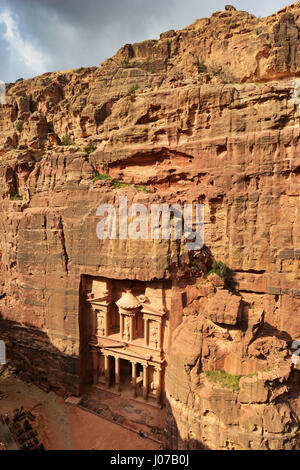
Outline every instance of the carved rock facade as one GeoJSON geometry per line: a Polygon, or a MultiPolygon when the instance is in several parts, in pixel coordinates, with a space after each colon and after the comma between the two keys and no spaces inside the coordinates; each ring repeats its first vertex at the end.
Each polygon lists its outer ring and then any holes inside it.
{"type": "Polygon", "coordinates": [[[169,447],[248,448],[299,448],[299,368],[292,366],[289,342],[299,339],[300,179],[300,116],[295,97],[300,66],[299,44],[300,8],[299,2],[263,20],[229,7],[180,31],[163,33],[160,39],[126,46],[99,67],[49,74],[7,86],[7,104],[0,109],[0,332],[8,347],[8,354],[26,378],[60,393],[80,394],[91,381],[122,386],[122,377],[128,376],[137,395],[140,387],[168,406],[167,434],[169,447]],[[205,251],[190,255],[177,240],[99,240],[96,235],[98,204],[116,204],[120,195],[127,195],[129,203],[203,203],[205,207],[205,251]],[[207,373],[224,370],[228,375],[241,375],[238,392],[209,381],[207,373]],[[206,276],[213,259],[225,262],[233,272],[230,285],[214,275],[206,276]],[[153,298],[146,293],[157,282],[170,285],[165,305],[161,294],[153,312],[153,298]],[[127,309],[121,302],[127,288],[137,300],[136,307],[127,309]],[[141,340],[141,350],[126,363],[124,348],[130,350],[141,340]],[[112,344],[124,352],[111,355],[112,344]],[[91,139],[96,151],[85,149],[91,139]],[[98,172],[110,179],[94,179],[98,172]],[[149,297],[151,303],[143,302],[139,296],[149,297]]]}

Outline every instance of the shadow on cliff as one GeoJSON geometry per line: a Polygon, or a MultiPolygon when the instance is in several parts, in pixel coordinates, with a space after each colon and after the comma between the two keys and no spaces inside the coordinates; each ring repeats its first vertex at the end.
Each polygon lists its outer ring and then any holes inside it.
{"type": "Polygon", "coordinates": [[[262,326],[260,332],[260,336],[263,337],[267,337],[271,336],[276,337],[281,340],[286,341],[289,345],[293,340],[289,333],[283,330],[280,330],[270,324],[266,322],[262,326]]]}
{"type": "Polygon", "coordinates": [[[288,347],[290,347],[293,341],[293,340],[289,333],[283,330],[280,330],[268,323],[263,321],[262,323],[253,327],[253,336],[248,346],[259,339],[262,339],[270,337],[274,337],[278,338],[278,339],[286,342],[288,347]]]}
{"type": "Polygon", "coordinates": [[[17,322],[6,319],[0,314],[0,339],[6,343],[6,355],[8,363],[15,368],[17,376],[24,381],[31,382],[38,386],[47,392],[51,390],[63,396],[66,392],[79,395],[79,357],[64,354],[55,347],[46,333],[35,327],[20,324],[17,322]]]}
{"type": "MultiPolygon", "coordinates": [[[[168,399],[166,399],[166,423],[165,430],[166,450],[211,450],[209,447],[199,440],[194,438],[184,439],[181,436],[180,427],[177,422],[168,399]]],[[[185,420],[182,424],[182,429],[186,431],[186,427],[189,426],[185,420]]]]}

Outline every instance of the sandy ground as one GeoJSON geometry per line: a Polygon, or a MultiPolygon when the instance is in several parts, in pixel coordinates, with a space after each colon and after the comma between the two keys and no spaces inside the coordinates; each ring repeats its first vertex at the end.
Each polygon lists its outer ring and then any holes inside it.
{"type": "Polygon", "coordinates": [[[135,433],[119,426],[80,408],[66,405],[63,398],[59,397],[52,392],[47,394],[34,385],[25,383],[14,377],[10,376],[0,379],[0,414],[11,413],[14,409],[22,406],[27,410],[31,410],[36,416],[34,427],[38,432],[39,441],[44,444],[45,449],[50,450],[150,450],[158,449],[159,445],[149,439],[142,439],[135,433]]]}
{"type": "Polygon", "coordinates": [[[165,426],[166,414],[165,408],[161,409],[153,404],[149,399],[146,403],[143,399],[133,399],[131,390],[123,390],[122,393],[117,395],[110,390],[104,390],[93,386],[86,390],[82,403],[87,409],[97,411],[104,419],[107,413],[107,409],[117,417],[121,417],[121,423],[128,428],[137,432],[142,431],[157,440],[163,441],[163,430],[165,426]],[[100,412],[102,407],[103,413],[100,412]]]}

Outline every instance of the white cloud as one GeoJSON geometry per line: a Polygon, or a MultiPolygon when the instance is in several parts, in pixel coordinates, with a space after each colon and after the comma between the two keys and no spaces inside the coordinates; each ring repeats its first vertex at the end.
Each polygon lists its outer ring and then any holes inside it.
{"type": "Polygon", "coordinates": [[[2,23],[6,26],[6,30],[3,34],[3,38],[6,40],[10,48],[12,55],[17,59],[24,63],[25,66],[32,70],[32,74],[39,74],[44,73],[47,68],[47,61],[42,52],[37,49],[36,46],[29,41],[24,39],[21,35],[18,26],[16,22],[9,11],[5,11],[0,13],[0,23],[2,23]]]}
{"type": "MultiPolygon", "coordinates": [[[[224,9],[225,0],[211,0],[207,2],[196,0],[152,0],[148,2],[144,0],[89,0],[85,2],[78,0],[0,0],[0,74],[2,81],[11,82],[20,77],[28,78],[49,71],[72,69],[99,64],[108,57],[113,56],[123,44],[158,38],[159,34],[170,29],[182,29],[199,18],[208,17],[215,11],[224,9]]],[[[238,9],[247,10],[257,16],[267,16],[289,3],[287,0],[234,0],[234,6],[238,9]]]]}

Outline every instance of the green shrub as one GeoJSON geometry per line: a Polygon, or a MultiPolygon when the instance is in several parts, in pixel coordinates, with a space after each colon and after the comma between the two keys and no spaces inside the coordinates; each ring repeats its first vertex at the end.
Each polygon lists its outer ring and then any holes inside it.
{"type": "Polygon", "coordinates": [[[112,181],[112,178],[108,175],[104,174],[96,173],[95,177],[93,179],[94,184],[97,181],[112,181]]]}
{"type": "Polygon", "coordinates": [[[228,268],[226,264],[220,261],[218,261],[214,260],[213,263],[212,268],[208,273],[208,275],[214,273],[224,279],[228,278],[231,274],[231,272],[230,268],[228,268]]]}
{"type": "MultiPolygon", "coordinates": [[[[250,378],[257,377],[259,372],[255,372],[247,375],[234,375],[226,373],[224,369],[219,371],[205,371],[205,374],[209,381],[215,383],[219,383],[222,387],[231,389],[234,391],[239,391],[239,382],[242,377],[250,378]]],[[[264,369],[260,372],[268,372],[272,369],[264,369]]]]}
{"type": "Polygon", "coordinates": [[[77,69],[76,68],[75,73],[79,73],[83,71],[84,69],[84,67],[81,67],[77,69]]]}
{"type": "Polygon", "coordinates": [[[112,180],[114,184],[114,189],[119,189],[123,188],[132,187],[132,185],[127,183],[123,183],[116,180],[112,180]]]}
{"type": "Polygon", "coordinates": [[[129,90],[128,93],[131,94],[135,94],[136,91],[140,88],[138,84],[133,85],[129,90]]]}
{"type": "Polygon", "coordinates": [[[223,83],[226,84],[236,83],[237,82],[237,78],[235,76],[231,71],[229,68],[223,68],[222,73],[221,71],[220,77],[223,83]]]}
{"type": "Polygon", "coordinates": [[[193,258],[193,261],[192,259],[190,263],[191,271],[193,272],[197,272],[199,268],[198,269],[198,265],[197,263],[193,258]]]}
{"type": "Polygon", "coordinates": [[[21,78],[17,79],[15,83],[18,83],[24,81],[24,78],[21,78]]]}
{"type": "Polygon", "coordinates": [[[44,86],[46,86],[52,83],[52,82],[51,78],[47,77],[46,78],[42,78],[41,80],[41,84],[44,86]]]}
{"type": "Polygon", "coordinates": [[[148,191],[147,187],[143,186],[136,186],[137,191],[140,192],[148,193],[148,191]]]}
{"type": "Polygon", "coordinates": [[[104,174],[97,173],[93,179],[94,184],[97,181],[112,182],[114,186],[114,189],[118,189],[133,186],[130,184],[122,183],[115,179],[112,179],[112,177],[108,175],[104,174]]]}
{"type": "Polygon", "coordinates": [[[214,62],[211,62],[208,66],[207,68],[208,72],[212,78],[213,77],[219,75],[222,70],[222,67],[218,64],[214,62]]]}
{"type": "Polygon", "coordinates": [[[208,65],[207,70],[211,77],[219,77],[220,81],[225,84],[234,83],[238,81],[237,79],[229,67],[221,65],[215,62],[212,62],[208,65]]]}
{"type": "Polygon", "coordinates": [[[124,183],[115,179],[114,179],[110,176],[106,174],[104,174],[96,173],[92,181],[94,183],[98,181],[110,182],[113,183],[114,189],[120,189],[124,188],[135,187],[136,188],[138,192],[142,192],[147,193],[149,192],[146,186],[136,186],[132,184],[128,183],[124,183]]]}
{"type": "Polygon", "coordinates": [[[71,138],[68,134],[67,134],[62,137],[60,145],[65,146],[74,145],[74,143],[71,138]]]}
{"type": "Polygon", "coordinates": [[[123,61],[122,59],[121,66],[125,68],[129,68],[130,66],[129,60],[128,59],[124,59],[123,61]]]}
{"type": "Polygon", "coordinates": [[[151,433],[155,435],[156,435],[160,434],[160,430],[154,427],[151,428],[151,433]]]}
{"type": "Polygon", "coordinates": [[[219,370],[221,371],[206,371],[205,374],[209,381],[214,383],[218,383],[224,388],[229,388],[233,390],[234,391],[238,391],[239,389],[239,382],[242,376],[243,375],[234,375],[228,374],[223,370],[219,370]]]}
{"type": "Polygon", "coordinates": [[[88,155],[89,155],[96,150],[97,147],[95,146],[91,140],[90,140],[89,144],[85,147],[84,148],[84,152],[88,155]]]}
{"type": "Polygon", "coordinates": [[[199,61],[198,59],[198,72],[199,74],[207,72],[207,67],[204,60],[199,61]]]}
{"type": "Polygon", "coordinates": [[[10,197],[11,200],[16,201],[24,199],[21,197],[23,196],[21,196],[17,193],[15,194],[10,197]]]}
{"type": "Polygon", "coordinates": [[[16,122],[16,130],[21,133],[23,129],[24,122],[21,120],[20,120],[16,122]]]}

